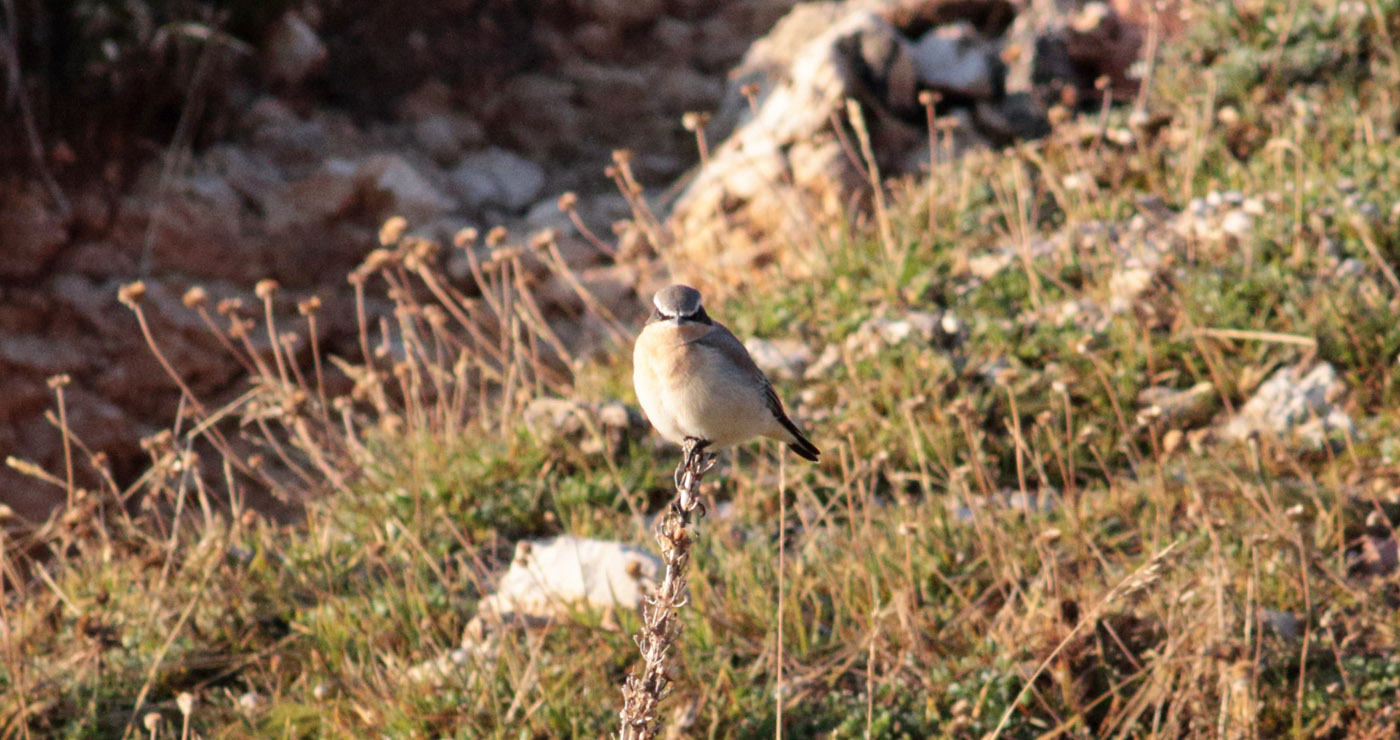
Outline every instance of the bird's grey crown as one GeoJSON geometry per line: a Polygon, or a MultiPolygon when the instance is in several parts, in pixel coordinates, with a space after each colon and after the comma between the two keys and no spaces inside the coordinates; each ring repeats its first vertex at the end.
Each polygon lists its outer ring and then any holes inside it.
{"type": "Polygon", "coordinates": [[[654,295],[653,302],[656,309],[663,317],[671,318],[696,316],[702,309],[701,294],[695,289],[689,286],[679,284],[670,286],[659,291],[654,295]]]}

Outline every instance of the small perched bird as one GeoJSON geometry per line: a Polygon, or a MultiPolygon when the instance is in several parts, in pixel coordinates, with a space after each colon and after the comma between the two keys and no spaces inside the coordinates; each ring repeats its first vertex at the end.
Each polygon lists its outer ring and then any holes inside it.
{"type": "Polygon", "coordinates": [[[652,300],[656,311],[636,340],[634,351],[634,384],[638,398],[649,420],[665,439],[685,446],[726,448],[763,435],[785,442],[798,455],[814,462],[820,453],[788,416],[773,388],[741,342],[726,327],[712,319],[703,309],[700,292],[689,286],[674,285],[658,291],[652,300]]]}

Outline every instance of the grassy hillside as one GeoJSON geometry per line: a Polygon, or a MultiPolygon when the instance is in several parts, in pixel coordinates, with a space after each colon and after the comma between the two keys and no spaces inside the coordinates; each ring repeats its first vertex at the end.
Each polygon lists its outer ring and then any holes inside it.
{"type": "MultiPolygon", "coordinates": [[[[940,165],[929,182],[896,185],[885,235],[865,218],[830,226],[840,236],[810,247],[813,277],[794,282],[775,270],[706,302],[738,335],[803,341],[821,369],[777,384],[826,454],[812,466],[765,443],[733,453],[707,481],[711,514],[700,522],[674,694],[663,706],[679,737],[771,737],[776,720],[776,641],[781,637],[785,734],[790,738],[917,737],[1389,737],[1400,723],[1400,590],[1387,551],[1400,510],[1400,357],[1400,138],[1400,2],[1298,2],[1200,8],[1186,38],[1163,48],[1141,111],[1130,105],[1063,120],[1046,140],[940,165]],[[1325,427],[1314,437],[1226,434],[1227,422],[1278,369],[1327,362],[1346,388],[1328,396],[1355,424],[1325,427]],[[871,320],[908,321],[918,311],[935,319],[902,339],[871,320]],[[783,633],[777,608],[779,536],[785,538],[783,633]]],[[[407,669],[454,651],[517,540],[565,532],[650,545],[647,519],[665,504],[677,455],[647,439],[539,436],[517,420],[535,396],[634,403],[625,341],[606,360],[568,368],[545,359],[549,337],[511,285],[525,251],[502,246],[481,269],[522,337],[500,354],[459,361],[454,310],[489,307],[433,297],[437,264],[454,245],[424,245],[390,230],[359,276],[367,294],[393,289],[401,310],[385,344],[345,363],[358,382],[351,398],[324,404],[317,384],[263,350],[249,403],[217,425],[236,461],[218,455],[219,439],[186,445],[186,427],[150,441],[154,471],[139,487],[143,510],[128,517],[111,491],[73,492],[70,514],[9,544],[0,640],[0,734],[9,737],[599,737],[615,731],[620,682],[635,659],[636,614],[579,613],[541,628],[494,627],[446,673],[413,681],[407,669]],[[316,487],[302,521],[283,526],[240,509],[238,491],[260,471],[256,452],[289,498],[316,487]]],[[[267,329],[234,330],[232,344],[267,329]]]]}

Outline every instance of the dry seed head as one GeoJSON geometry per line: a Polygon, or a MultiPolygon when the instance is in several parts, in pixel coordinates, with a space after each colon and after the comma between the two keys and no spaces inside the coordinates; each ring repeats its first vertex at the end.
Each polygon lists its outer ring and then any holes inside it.
{"type": "Polygon", "coordinates": [[[142,437],[139,442],[141,449],[149,452],[155,450],[162,450],[169,447],[172,439],[172,433],[167,429],[145,437],[142,437]]]}
{"type": "Polygon", "coordinates": [[[558,241],[559,233],[556,229],[546,228],[536,233],[531,239],[530,245],[532,249],[543,251],[558,241]]]}
{"type": "Polygon", "coordinates": [[[393,264],[396,260],[395,255],[387,249],[380,248],[370,251],[360,267],[367,273],[371,273],[379,271],[393,264]]]}
{"type": "Polygon", "coordinates": [[[208,293],[202,286],[193,286],[188,289],[183,296],[182,301],[187,308],[194,309],[200,308],[206,304],[208,300],[208,293]]]}
{"type": "Polygon", "coordinates": [[[262,300],[266,301],[271,299],[276,293],[279,287],[278,281],[271,279],[264,279],[258,281],[255,286],[255,295],[262,300]]]}
{"type": "Polygon", "coordinates": [[[195,696],[189,692],[181,692],[177,695],[176,702],[181,714],[187,717],[192,713],[195,702],[195,696]]]}
{"type": "Polygon", "coordinates": [[[558,209],[562,212],[568,212],[573,210],[577,207],[578,199],[577,194],[571,191],[567,191],[560,196],[557,202],[558,209]]]}
{"type": "Polygon", "coordinates": [[[318,312],[322,305],[321,301],[318,296],[313,296],[298,303],[298,310],[302,316],[311,316],[318,312]]]}
{"type": "Polygon", "coordinates": [[[149,712],[143,716],[143,724],[148,732],[154,732],[161,722],[162,716],[157,712],[149,712]]]}
{"type": "Polygon", "coordinates": [[[14,517],[14,510],[9,506],[4,504],[0,504],[0,523],[10,520],[14,517]]]}
{"type": "Polygon", "coordinates": [[[466,248],[474,244],[477,240],[479,235],[477,229],[472,227],[466,227],[456,232],[453,237],[453,244],[459,248],[466,248]]]}
{"type": "Polygon", "coordinates": [[[47,383],[50,388],[56,390],[70,384],[72,378],[67,374],[58,374],[48,378],[47,383]]]}
{"type": "Polygon", "coordinates": [[[501,225],[497,225],[489,230],[485,238],[485,242],[488,247],[495,247],[503,243],[508,236],[508,232],[505,226],[501,225]]]}
{"type": "Polygon", "coordinates": [[[1094,84],[1095,89],[1099,91],[1104,91],[1110,86],[1110,78],[1106,75],[1101,75],[1095,79],[1094,84]]]}
{"type": "Polygon", "coordinates": [[[144,298],[146,294],[146,287],[143,282],[138,280],[121,286],[118,291],[118,295],[119,301],[130,308],[135,308],[144,298]]]}
{"type": "Polygon", "coordinates": [[[419,259],[425,262],[429,262],[433,260],[441,249],[441,243],[435,240],[426,238],[414,238],[409,243],[408,247],[412,254],[419,259]]]}
{"type": "Polygon", "coordinates": [[[687,131],[694,132],[704,127],[710,119],[710,114],[706,112],[700,112],[693,111],[684,113],[681,119],[683,128],[687,131]]]}
{"type": "Polygon", "coordinates": [[[485,266],[489,269],[494,269],[505,263],[510,261],[523,255],[523,251],[520,247],[508,246],[494,250],[487,261],[485,266]]]}
{"type": "Polygon", "coordinates": [[[440,307],[433,305],[429,305],[422,308],[422,314],[425,320],[432,326],[436,328],[442,328],[446,323],[446,314],[440,307]]]}
{"type": "Polygon", "coordinates": [[[409,223],[403,216],[393,216],[386,220],[379,231],[378,237],[381,244],[386,247],[398,242],[405,232],[409,223]]]}
{"type": "Polygon", "coordinates": [[[410,249],[406,249],[401,256],[402,264],[411,271],[421,271],[424,267],[424,261],[418,253],[410,249]]]}
{"type": "Polygon", "coordinates": [[[749,98],[756,96],[760,88],[757,83],[751,83],[741,86],[741,93],[744,97],[749,98]]]}
{"type": "Polygon", "coordinates": [[[929,90],[924,90],[919,92],[918,97],[918,102],[922,105],[926,107],[936,106],[941,100],[942,96],[935,91],[929,90]]]}
{"type": "Polygon", "coordinates": [[[228,298],[220,300],[216,306],[216,312],[220,315],[228,316],[238,311],[241,307],[242,303],[241,298],[228,298]]]}
{"type": "Polygon", "coordinates": [[[612,159],[614,163],[620,166],[623,166],[629,163],[633,160],[634,155],[632,151],[627,149],[617,149],[612,151],[612,159]]]}
{"type": "Polygon", "coordinates": [[[254,453],[246,459],[246,464],[251,468],[255,470],[261,469],[264,463],[264,459],[262,455],[258,453],[254,453]]]}

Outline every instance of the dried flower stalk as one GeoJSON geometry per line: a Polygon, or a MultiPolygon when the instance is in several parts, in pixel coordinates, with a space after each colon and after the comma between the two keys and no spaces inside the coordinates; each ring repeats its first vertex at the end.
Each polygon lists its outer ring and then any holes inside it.
{"type": "Polygon", "coordinates": [[[683,460],[675,472],[676,495],[659,522],[656,535],[665,567],[664,579],[654,595],[648,597],[643,608],[643,625],[635,639],[643,660],[639,677],[635,669],[624,682],[620,740],[649,740],[657,736],[661,726],[657,711],[658,704],[669,692],[668,655],[680,634],[681,627],[677,617],[678,610],[687,603],[687,578],[692,540],[690,526],[692,515],[698,510],[701,517],[706,511],[698,496],[702,479],[714,464],[714,456],[703,451],[703,447],[689,440],[685,444],[683,460]]]}

